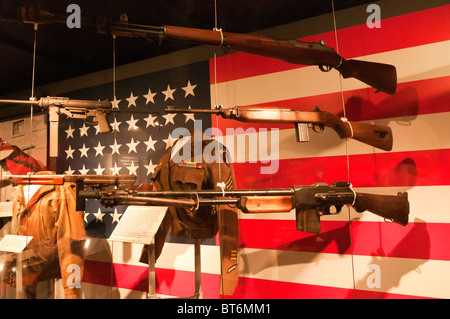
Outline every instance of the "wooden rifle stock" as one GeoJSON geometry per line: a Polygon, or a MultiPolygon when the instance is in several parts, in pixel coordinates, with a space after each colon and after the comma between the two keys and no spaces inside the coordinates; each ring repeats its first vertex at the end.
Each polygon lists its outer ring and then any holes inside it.
{"type": "Polygon", "coordinates": [[[395,196],[381,195],[384,197],[380,201],[380,195],[372,194],[361,193],[357,193],[355,203],[353,206],[357,212],[362,212],[366,210],[370,211],[375,214],[389,221],[395,222],[403,226],[407,225],[408,221],[408,214],[404,212],[409,212],[409,203],[407,199],[407,192],[400,192],[395,196]]]}
{"type": "Polygon", "coordinates": [[[243,196],[240,200],[239,208],[245,213],[275,213],[290,212],[294,208],[293,203],[293,196],[243,196]]]}

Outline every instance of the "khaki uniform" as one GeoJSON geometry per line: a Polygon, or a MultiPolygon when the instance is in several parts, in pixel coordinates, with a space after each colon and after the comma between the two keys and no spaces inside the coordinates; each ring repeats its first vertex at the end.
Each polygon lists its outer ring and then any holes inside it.
{"type": "MultiPolygon", "coordinates": [[[[71,183],[64,183],[64,185],[45,185],[40,187],[26,204],[23,188],[28,186],[19,185],[18,194],[13,203],[12,230],[13,234],[32,236],[34,237],[23,252],[23,268],[22,273],[24,286],[30,287],[41,281],[56,278],[62,278],[62,282],[66,299],[80,298],[80,289],[76,287],[68,287],[75,285],[75,279],[82,279],[84,264],[84,242],[86,238],[83,216],[84,212],[76,211],[75,184],[71,183]],[[74,274],[79,276],[75,278],[74,274]]],[[[42,172],[42,174],[51,174],[54,172],[42,172]]]]}
{"type": "MultiPolygon", "coordinates": [[[[190,191],[194,193],[199,190],[214,189],[222,189],[217,183],[223,183],[224,189],[233,189],[235,185],[235,179],[232,164],[228,161],[224,147],[215,140],[209,140],[195,141],[191,138],[189,142],[178,140],[176,144],[163,155],[152,177],[157,190],[190,191]],[[171,154],[177,147],[185,162],[175,161],[171,154]],[[190,145],[191,151],[186,158],[184,152],[190,145]],[[180,143],[185,143],[185,147],[180,148],[180,143]],[[202,161],[193,162],[199,159],[199,153],[202,161]]],[[[184,208],[170,207],[155,237],[155,254],[157,259],[162,250],[168,232],[172,227],[172,234],[177,237],[186,237],[196,239],[204,239],[214,237],[219,230],[221,263],[221,276],[219,293],[226,295],[232,295],[238,282],[237,256],[238,248],[238,221],[237,208],[226,205],[217,205],[213,206],[205,205],[198,208],[195,212],[184,208]]],[[[141,262],[147,262],[147,255],[144,248],[144,252],[141,258],[141,262]]]]}

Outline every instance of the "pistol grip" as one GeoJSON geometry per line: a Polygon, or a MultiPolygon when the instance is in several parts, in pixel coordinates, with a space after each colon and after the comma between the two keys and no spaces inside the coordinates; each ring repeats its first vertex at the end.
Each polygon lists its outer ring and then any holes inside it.
{"type": "Polygon", "coordinates": [[[101,134],[102,133],[110,133],[112,130],[107,117],[107,113],[102,111],[97,111],[96,114],[97,121],[100,129],[101,134]]]}

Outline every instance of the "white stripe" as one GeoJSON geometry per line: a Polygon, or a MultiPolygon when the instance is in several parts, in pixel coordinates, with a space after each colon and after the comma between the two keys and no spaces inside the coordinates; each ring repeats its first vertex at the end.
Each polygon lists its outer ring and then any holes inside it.
{"type": "Polygon", "coordinates": [[[450,276],[447,275],[450,265],[450,261],[431,260],[407,258],[378,257],[366,256],[354,256],[356,289],[359,289],[372,291],[439,298],[450,298],[450,276]],[[379,275],[379,281],[376,281],[376,275],[379,275]]]}
{"type": "Polygon", "coordinates": [[[240,250],[241,257],[240,270],[240,276],[251,278],[271,280],[304,284],[318,285],[351,289],[353,286],[351,255],[344,255],[321,253],[297,252],[298,251],[265,250],[245,248],[240,250]]]}
{"type": "MultiPolygon", "coordinates": [[[[319,71],[314,65],[295,69],[256,76],[210,85],[211,96],[215,96],[217,85],[217,103],[227,107],[271,102],[340,92],[340,86],[338,72],[334,71],[326,73],[319,71]]],[[[450,41],[434,43],[359,57],[355,59],[392,64],[397,68],[398,83],[422,80],[450,75],[450,68],[448,64],[448,52],[450,52],[450,41]]],[[[357,79],[343,79],[343,87],[344,91],[369,87],[357,79]]],[[[246,66],[234,65],[237,68],[246,66]]]]}
{"type": "MultiPolygon", "coordinates": [[[[174,269],[184,271],[195,271],[194,252],[194,245],[170,243],[167,242],[156,265],[159,268],[174,269]]],[[[220,274],[220,246],[205,245],[201,245],[201,273],[220,274]]]]}

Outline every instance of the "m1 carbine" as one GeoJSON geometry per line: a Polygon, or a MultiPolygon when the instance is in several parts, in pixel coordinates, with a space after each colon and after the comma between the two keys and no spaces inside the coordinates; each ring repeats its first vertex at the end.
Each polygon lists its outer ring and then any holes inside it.
{"type": "Polygon", "coordinates": [[[279,40],[264,36],[224,32],[220,29],[209,30],[165,25],[161,26],[153,26],[130,24],[126,21],[116,22],[109,22],[105,19],[97,19],[97,31],[103,33],[111,33],[117,36],[154,38],[186,42],[197,44],[204,44],[222,47],[226,50],[230,49],[243,52],[282,60],[292,64],[309,65],[318,65],[321,71],[330,71],[333,67],[345,78],[355,78],[375,88],[388,94],[395,94],[397,83],[396,68],[392,65],[351,59],[347,60],[338,54],[333,48],[326,46],[324,42],[306,42],[295,40],[279,40]]]}
{"type": "Polygon", "coordinates": [[[0,103],[5,104],[23,104],[37,106],[43,110],[48,110],[49,114],[50,138],[50,142],[49,153],[51,157],[58,157],[58,132],[59,114],[64,114],[71,118],[78,118],[85,119],[89,117],[93,117],[93,121],[98,123],[100,132],[107,133],[113,131],[108,121],[107,116],[112,111],[112,103],[107,101],[75,100],[64,97],[44,97],[37,100],[26,100],[4,99],[0,99],[0,103]]]}
{"type": "Polygon", "coordinates": [[[231,119],[243,122],[260,123],[294,124],[296,129],[297,141],[309,141],[308,127],[310,124],[315,132],[322,132],[325,126],[333,129],[338,134],[340,138],[352,138],[361,142],[386,151],[392,150],[393,140],[391,127],[366,123],[348,121],[328,112],[319,110],[317,107],[314,111],[307,112],[303,111],[297,111],[289,109],[265,106],[236,106],[236,107],[225,109],[218,107],[215,109],[177,109],[169,107],[164,111],[168,113],[202,113],[217,114],[226,119],[231,119]]]}
{"type": "Polygon", "coordinates": [[[317,234],[321,234],[320,221],[320,216],[340,213],[344,205],[350,205],[358,212],[369,211],[383,218],[387,221],[391,221],[404,226],[408,223],[409,205],[406,192],[399,192],[396,196],[360,193],[356,193],[348,182],[333,182],[331,186],[324,183],[318,183],[308,186],[293,186],[289,188],[273,189],[219,190],[181,191],[160,191],[133,189],[129,187],[87,190],[79,181],[77,195],[77,210],[84,210],[85,199],[99,199],[102,205],[109,207],[120,205],[169,206],[191,208],[193,212],[201,205],[235,205],[244,213],[285,213],[295,209],[296,215],[296,230],[317,234]]]}

